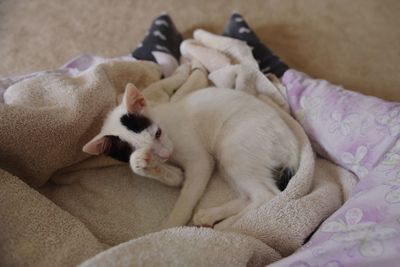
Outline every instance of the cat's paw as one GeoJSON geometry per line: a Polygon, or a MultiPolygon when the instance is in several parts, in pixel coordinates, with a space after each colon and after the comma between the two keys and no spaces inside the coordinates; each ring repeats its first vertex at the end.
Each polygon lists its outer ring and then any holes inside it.
{"type": "Polygon", "coordinates": [[[196,213],[193,218],[193,222],[196,226],[211,227],[219,220],[219,218],[212,209],[199,209],[196,213]]]}
{"type": "Polygon", "coordinates": [[[170,186],[177,187],[181,186],[183,183],[184,179],[184,175],[183,171],[179,168],[172,166],[170,166],[167,173],[165,174],[164,179],[162,182],[170,186]]]}
{"type": "Polygon", "coordinates": [[[145,148],[140,148],[142,149],[138,149],[132,153],[131,157],[129,162],[132,170],[137,174],[144,176],[146,176],[146,171],[147,173],[149,166],[150,168],[150,163],[152,159],[152,155],[150,150],[145,148]]]}

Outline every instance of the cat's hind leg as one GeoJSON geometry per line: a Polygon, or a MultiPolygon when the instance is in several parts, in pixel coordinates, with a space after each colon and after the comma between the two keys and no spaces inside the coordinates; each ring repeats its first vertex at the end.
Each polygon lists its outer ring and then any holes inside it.
{"type": "Polygon", "coordinates": [[[275,183],[274,179],[272,179],[272,173],[261,167],[256,165],[248,165],[247,168],[239,165],[232,165],[228,168],[225,168],[227,177],[236,188],[236,190],[248,198],[247,205],[243,206],[236,213],[215,225],[214,228],[218,230],[225,230],[230,229],[235,222],[245,214],[251,210],[256,209],[273,198],[276,194],[280,192],[275,183]]]}
{"type": "Polygon", "coordinates": [[[220,168],[224,174],[224,177],[227,181],[235,190],[249,199],[249,204],[238,213],[230,217],[215,225],[214,229],[230,229],[235,222],[250,210],[256,209],[271,199],[280,192],[275,183],[274,175],[275,173],[273,166],[279,165],[279,153],[275,153],[273,142],[264,129],[260,129],[260,126],[253,123],[242,122],[240,128],[232,130],[228,136],[221,143],[218,157],[220,168]],[[259,129],[250,136],[244,133],[244,129],[248,130],[249,129],[259,129]]]}
{"type": "Polygon", "coordinates": [[[245,207],[238,213],[230,217],[229,217],[213,226],[215,230],[229,230],[236,222],[238,220],[248,212],[255,209],[259,208],[262,205],[267,202],[271,199],[271,192],[268,192],[266,196],[262,197],[262,196],[256,198],[252,200],[252,202],[245,207]]]}
{"type": "Polygon", "coordinates": [[[213,226],[217,222],[227,218],[238,213],[248,205],[249,201],[247,197],[243,196],[232,200],[220,206],[215,207],[206,209],[199,209],[195,215],[194,214],[193,220],[194,224],[198,226],[213,226]]]}

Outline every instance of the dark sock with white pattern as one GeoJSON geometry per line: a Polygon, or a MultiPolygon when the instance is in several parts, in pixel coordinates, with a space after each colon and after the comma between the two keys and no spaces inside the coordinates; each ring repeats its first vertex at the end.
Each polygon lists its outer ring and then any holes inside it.
{"type": "Polygon", "coordinates": [[[167,53],[171,55],[176,58],[179,63],[180,53],[179,47],[182,41],[182,36],[177,30],[175,26],[170,17],[167,14],[163,13],[155,19],[152,24],[143,41],[139,45],[132,53],[133,57],[140,60],[148,60],[156,62],[156,60],[152,54],[153,51],[157,51],[167,53]]]}
{"type": "Polygon", "coordinates": [[[244,41],[252,48],[252,52],[254,57],[257,61],[260,69],[264,74],[268,73],[272,73],[279,77],[283,75],[285,71],[289,69],[289,68],[285,63],[281,61],[279,57],[274,54],[269,48],[265,46],[257,36],[248,25],[241,15],[238,13],[233,13],[230,18],[228,23],[225,27],[223,35],[226,36],[244,41]]]}

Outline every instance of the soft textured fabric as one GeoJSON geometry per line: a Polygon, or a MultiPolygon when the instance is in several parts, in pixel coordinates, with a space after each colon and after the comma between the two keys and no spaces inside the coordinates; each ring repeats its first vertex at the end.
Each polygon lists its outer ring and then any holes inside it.
{"type": "Polygon", "coordinates": [[[379,163],[384,158],[384,154],[393,147],[400,135],[400,104],[396,102],[389,102],[373,97],[363,97],[357,93],[345,90],[341,86],[333,85],[326,81],[313,79],[302,73],[292,70],[285,73],[283,80],[288,92],[288,99],[293,113],[297,120],[301,122],[304,128],[318,146],[320,153],[327,156],[335,162],[351,170],[361,178],[366,177],[379,163]]]}
{"type": "Polygon", "coordinates": [[[69,266],[76,265],[83,261],[87,258],[95,255],[108,247],[101,243],[87,228],[82,221],[74,217],[70,214],[33,189],[26,185],[21,179],[10,174],[0,169],[0,262],[0,266],[69,266]]]}
{"type": "Polygon", "coordinates": [[[93,136],[101,127],[101,119],[116,103],[117,95],[123,91],[127,82],[136,83],[139,88],[144,88],[161,77],[157,64],[145,62],[117,61],[111,60],[104,63],[98,64],[76,76],[64,75],[57,73],[50,73],[33,77],[11,85],[4,94],[4,104],[0,104],[0,123],[1,127],[0,142],[0,166],[23,179],[29,184],[36,187],[43,185],[56,170],[71,165],[88,157],[80,150],[88,138],[93,136]]]}
{"type": "Polygon", "coordinates": [[[184,267],[189,266],[261,266],[281,258],[278,253],[258,240],[247,236],[214,231],[206,228],[191,228],[185,227],[160,232],[148,235],[122,244],[97,255],[80,265],[80,267],[99,266],[180,266],[184,267]]]}
{"type": "Polygon", "coordinates": [[[400,103],[390,102],[348,91],[339,86],[331,84],[326,81],[314,79],[300,72],[293,70],[289,70],[284,74],[283,81],[287,88],[289,102],[293,113],[302,124],[309,136],[313,138],[315,148],[321,153],[332,159],[340,165],[349,169],[356,173],[360,180],[348,201],[336,212],[325,221],[307,244],[296,253],[272,266],[368,266],[396,266],[398,262],[398,245],[400,241],[399,207],[400,203],[400,103]]]}
{"type": "MultiPolygon", "coordinates": [[[[183,46],[185,53],[196,55],[195,51],[200,47],[212,52],[208,54],[196,54],[202,58],[197,59],[193,56],[190,64],[181,65],[169,78],[159,80],[159,72],[156,66],[148,62],[112,60],[93,65],[84,71],[75,76],[51,73],[25,79],[10,86],[5,93],[5,109],[30,106],[34,117],[42,118],[34,112],[41,110],[40,105],[50,103],[55,107],[63,107],[65,96],[56,92],[66,92],[76,81],[84,80],[81,87],[70,91],[71,99],[86,99],[82,94],[97,84],[96,93],[91,95],[91,102],[96,103],[96,109],[87,109],[85,115],[92,120],[82,118],[83,114],[67,117],[72,123],[79,123],[64,139],[68,141],[76,139],[81,140],[73,145],[55,144],[44,151],[37,147],[34,152],[42,155],[30,158],[30,165],[42,170],[41,163],[53,157],[53,168],[63,168],[52,175],[52,181],[64,186],[48,184],[39,190],[42,194],[83,222],[99,242],[112,246],[158,230],[159,225],[172,207],[179,189],[166,187],[155,181],[134,175],[127,165],[115,165],[115,161],[98,158],[91,158],[74,165],[57,163],[54,151],[63,151],[57,155],[68,156],[71,152],[79,154],[82,144],[92,137],[83,130],[94,122],[99,123],[104,115],[98,115],[97,110],[114,106],[124,84],[134,78],[151,106],[167,101],[175,101],[189,93],[207,85],[207,72],[203,66],[213,66],[212,79],[217,85],[221,79],[233,89],[245,91],[259,97],[273,105],[273,99],[278,99],[276,108],[283,114],[300,139],[302,145],[301,164],[299,170],[293,178],[284,192],[257,210],[249,213],[232,228],[230,236],[241,239],[235,233],[240,232],[253,238],[246,237],[243,244],[251,244],[249,250],[241,250],[240,254],[235,247],[225,247],[221,263],[236,262],[239,267],[245,262],[251,263],[261,241],[267,246],[257,265],[269,263],[289,254],[302,245],[304,241],[319,224],[341,205],[346,196],[344,192],[352,187],[351,183],[342,183],[342,179],[352,181],[354,177],[349,173],[326,161],[320,160],[314,161],[314,155],[309,142],[300,126],[287,114],[287,109],[278,107],[285,98],[277,86],[262,75],[248,47],[242,42],[229,38],[216,36],[204,31],[196,31],[195,36],[199,46],[192,46],[194,41],[187,41],[189,45],[183,46]],[[255,75],[261,79],[252,86],[245,87],[243,83],[249,75],[255,75]],[[233,80],[227,81],[224,68],[236,75],[229,75],[233,80]],[[224,63],[234,61],[241,62],[237,67],[224,63]],[[228,48],[227,54],[223,55],[219,49],[228,48]],[[215,61],[214,55],[228,60],[215,61]],[[99,102],[103,97],[107,98],[110,102],[99,102]],[[56,87],[53,83],[53,79],[60,81],[56,87]],[[47,102],[50,95],[53,102],[47,102]],[[243,80],[234,78],[243,76],[243,80]],[[143,83],[149,86],[139,86],[143,83]]],[[[217,206],[233,198],[232,190],[220,179],[215,176],[199,206],[203,208],[217,206]]],[[[52,135],[45,138],[57,141],[58,133],[65,131],[60,127],[52,129],[54,122],[66,120],[64,111],[60,117],[52,117],[53,123],[43,123],[32,125],[26,130],[35,133],[40,129],[47,133],[50,128],[52,135]]],[[[171,229],[165,238],[159,239],[159,235],[147,236],[143,239],[158,247],[169,246],[172,254],[180,248],[170,246],[170,240],[180,236],[182,232],[178,229],[171,229]]],[[[203,242],[219,242],[220,235],[211,230],[191,229],[181,237],[187,242],[198,234],[203,242]]],[[[175,261],[185,265],[212,264],[211,260],[215,256],[195,258],[189,250],[175,261]]],[[[123,250],[115,252],[121,261],[132,259],[132,254],[125,247],[131,247],[130,243],[117,248],[123,250]]],[[[148,266],[157,265],[160,261],[168,259],[172,256],[168,253],[157,258],[147,258],[148,266]]],[[[198,255],[207,254],[213,247],[205,247],[199,250],[198,255]]],[[[133,240],[135,251],[142,248],[141,242],[133,240]]],[[[48,180],[48,173],[38,176],[44,181],[48,180]]],[[[17,232],[10,232],[10,236],[18,236],[17,232]]],[[[12,147],[18,152],[19,143],[12,147]]],[[[85,158],[73,158],[79,162],[85,158]]],[[[27,178],[36,178],[28,173],[27,178]]],[[[105,252],[112,257],[115,253],[105,252]]],[[[75,108],[80,108],[82,104],[78,104],[75,108]]],[[[23,167],[28,164],[21,161],[23,167]]],[[[32,133],[31,138],[38,138],[32,133]]],[[[39,246],[39,252],[44,248],[39,246]]],[[[46,223],[38,220],[39,224],[46,223]]],[[[19,117],[13,119],[18,121],[19,117]]]]}
{"type": "MultiPolygon", "coordinates": [[[[48,70],[35,72],[30,74],[18,76],[2,77],[0,79],[0,99],[3,104],[4,101],[3,96],[7,88],[16,83],[22,81],[26,79],[49,74],[64,75],[71,77],[74,77],[80,74],[84,71],[93,66],[107,61],[111,59],[109,59],[98,56],[91,54],[82,54],[70,60],[57,69],[48,70]]],[[[134,61],[135,59],[130,56],[124,56],[117,58],[113,58],[113,60],[119,59],[121,60],[134,61]]]]}
{"type": "MultiPolygon", "coordinates": [[[[76,1],[6,1],[0,2],[0,49],[1,60],[0,69],[0,76],[27,73],[41,69],[55,68],[68,59],[85,51],[90,51],[107,57],[125,54],[132,50],[132,46],[139,43],[152,18],[164,10],[169,10],[178,28],[188,36],[193,29],[201,25],[217,33],[221,32],[231,11],[235,9],[240,11],[260,37],[290,65],[308,73],[315,77],[321,77],[355,90],[392,100],[400,100],[398,90],[400,83],[398,77],[400,56],[398,43],[399,5],[398,1],[392,1],[358,0],[350,2],[346,0],[332,1],[307,0],[303,1],[220,1],[165,1],[157,2],[124,0],[116,2],[97,0],[88,2],[76,1]],[[213,15],[218,9],[218,17],[213,15]]],[[[118,195],[120,186],[111,169],[109,178],[98,181],[93,177],[91,182],[79,184],[87,194],[89,200],[111,194],[105,201],[112,200],[119,204],[112,195],[118,195]],[[95,191],[96,182],[108,181],[109,190],[101,192],[95,191]]],[[[71,190],[71,194],[59,194],[66,199],[73,197],[72,205],[85,205],[88,210],[93,209],[92,203],[83,203],[76,199],[77,193],[71,190]]],[[[396,164],[399,153],[394,150],[392,154],[388,153],[386,165],[396,164]]],[[[98,166],[98,162],[89,160],[81,167],[87,169],[98,166]]],[[[202,75],[201,71],[196,71],[192,77],[194,81],[202,75]]],[[[78,168],[74,166],[69,169],[71,178],[77,178],[71,173],[78,168]]],[[[222,193],[221,188],[210,185],[209,193],[216,188],[222,193]]],[[[316,250],[313,255],[317,259],[322,251],[316,250]]],[[[340,265],[335,261],[327,261],[327,265],[340,265]]],[[[303,262],[297,262],[293,266],[308,266],[303,262]]],[[[57,254],[42,253],[46,258],[57,254]]],[[[91,225],[89,220],[80,219],[87,225],[91,225]]],[[[156,204],[165,203],[165,199],[161,198],[156,204]]],[[[71,256],[67,265],[75,263],[71,256]]],[[[143,196],[154,190],[144,190],[143,196]]],[[[147,180],[139,179],[145,187],[147,180]]],[[[210,201],[207,205],[212,205],[217,202],[210,201]]],[[[68,177],[60,175],[62,181],[68,177]]],[[[283,267],[291,264],[283,262],[283,267]]],[[[7,184],[0,189],[8,188],[7,184]]],[[[107,213],[107,209],[99,212],[107,213]]]]}

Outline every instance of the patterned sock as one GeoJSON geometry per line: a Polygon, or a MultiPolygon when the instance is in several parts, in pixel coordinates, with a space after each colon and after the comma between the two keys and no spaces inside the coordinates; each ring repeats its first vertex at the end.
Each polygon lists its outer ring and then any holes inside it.
{"type": "Polygon", "coordinates": [[[268,73],[272,73],[280,78],[289,67],[276,56],[269,48],[265,46],[257,36],[248,25],[241,15],[238,13],[233,13],[230,18],[225,28],[223,35],[226,36],[244,41],[252,48],[253,56],[257,60],[260,69],[264,74],[268,73]]]}
{"type": "Polygon", "coordinates": [[[152,61],[157,62],[155,58],[152,53],[154,51],[163,52],[172,55],[179,63],[180,52],[179,47],[182,40],[182,36],[177,30],[174,24],[171,19],[166,13],[163,13],[155,19],[152,24],[143,41],[139,45],[132,53],[133,57],[140,60],[148,60],[152,61]]]}

